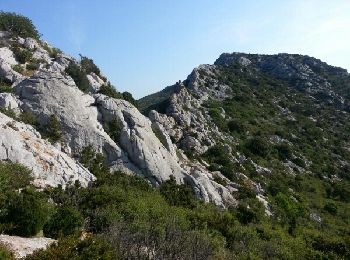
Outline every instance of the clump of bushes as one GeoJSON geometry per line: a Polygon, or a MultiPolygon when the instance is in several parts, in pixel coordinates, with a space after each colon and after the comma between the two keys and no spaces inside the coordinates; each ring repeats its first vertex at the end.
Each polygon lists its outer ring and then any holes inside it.
{"type": "Polygon", "coordinates": [[[5,12],[1,11],[0,14],[0,31],[6,31],[10,32],[13,36],[18,36],[24,38],[30,37],[35,39],[39,39],[40,37],[39,33],[35,27],[30,19],[21,15],[15,13],[9,12],[5,12]]]}
{"type": "Polygon", "coordinates": [[[32,51],[29,50],[24,48],[19,48],[21,47],[17,46],[13,48],[12,49],[12,50],[16,59],[19,63],[23,64],[31,60],[31,59],[33,55],[32,51]]]}
{"type": "Polygon", "coordinates": [[[0,216],[0,230],[9,234],[24,236],[31,236],[37,234],[42,228],[46,220],[48,213],[48,205],[43,194],[33,189],[30,184],[31,180],[30,171],[26,168],[18,164],[9,162],[0,162],[0,209],[1,207],[0,216]]]}
{"type": "Polygon", "coordinates": [[[0,80],[0,93],[9,93],[13,92],[13,90],[10,83],[8,83],[4,81],[0,80]]]}
{"type": "Polygon", "coordinates": [[[54,59],[58,57],[56,56],[60,53],[62,53],[62,51],[61,50],[57,48],[53,48],[49,47],[49,46],[46,42],[45,44],[44,42],[43,47],[48,53],[50,57],[50,58],[54,58],[54,59]]]}
{"type": "Polygon", "coordinates": [[[62,132],[61,125],[59,120],[55,115],[51,115],[46,125],[42,127],[42,132],[45,138],[48,138],[51,143],[55,143],[59,141],[62,137],[62,132]]]}
{"type": "Polygon", "coordinates": [[[268,143],[261,137],[256,137],[249,139],[245,142],[244,147],[248,152],[249,153],[263,157],[267,157],[270,152],[270,148],[268,143]]]}
{"type": "Polygon", "coordinates": [[[60,206],[56,211],[46,223],[43,229],[44,236],[57,239],[62,236],[66,236],[71,235],[78,231],[82,228],[83,222],[83,218],[80,212],[73,207],[65,206],[60,206]]]}
{"type": "Polygon", "coordinates": [[[114,119],[110,121],[103,124],[103,127],[104,129],[111,138],[117,143],[119,143],[120,134],[122,130],[123,126],[122,126],[121,122],[118,121],[120,120],[114,119]]]}
{"type": "Polygon", "coordinates": [[[132,104],[136,107],[138,107],[137,101],[133,98],[132,94],[128,92],[122,92],[124,93],[117,92],[115,88],[108,82],[108,83],[101,86],[98,92],[98,93],[103,94],[110,97],[118,99],[122,99],[127,101],[132,104]]]}
{"type": "Polygon", "coordinates": [[[88,58],[89,57],[83,56],[80,54],[79,54],[81,59],[80,64],[81,66],[83,71],[87,74],[94,73],[99,76],[100,76],[100,69],[94,64],[93,60],[88,58]]]}
{"type": "Polygon", "coordinates": [[[82,70],[80,66],[73,62],[71,62],[67,68],[66,67],[65,72],[71,76],[78,88],[84,92],[87,92],[89,88],[89,82],[86,76],[86,73],[82,70]]]}
{"type": "Polygon", "coordinates": [[[25,73],[24,72],[24,68],[19,64],[15,64],[17,65],[12,65],[12,69],[17,72],[21,74],[25,73]]]}

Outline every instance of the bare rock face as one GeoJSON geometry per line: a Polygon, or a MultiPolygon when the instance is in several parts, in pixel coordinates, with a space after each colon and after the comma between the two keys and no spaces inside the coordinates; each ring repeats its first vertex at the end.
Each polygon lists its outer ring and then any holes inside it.
{"type": "MultiPolygon", "coordinates": [[[[157,137],[153,131],[151,121],[140,113],[135,107],[126,101],[112,98],[102,95],[96,95],[96,102],[102,115],[104,121],[108,122],[115,119],[120,123],[121,127],[120,137],[118,142],[122,148],[126,151],[130,159],[153,184],[158,184],[170,178],[171,174],[180,182],[184,176],[184,172],[177,163],[175,158],[157,137]]],[[[165,135],[164,139],[168,139],[168,135],[165,135]]]]}
{"type": "Polygon", "coordinates": [[[4,244],[10,251],[14,252],[16,258],[18,259],[22,259],[28,255],[32,254],[34,251],[47,248],[52,243],[56,242],[56,240],[49,238],[42,237],[38,238],[26,238],[15,236],[4,235],[0,235],[0,243],[4,244]]]}
{"type": "MultiPolygon", "coordinates": [[[[85,186],[94,179],[93,175],[73,159],[85,147],[91,145],[96,152],[103,153],[111,170],[119,170],[132,174],[145,176],[152,184],[156,186],[174,176],[178,183],[187,183],[191,185],[198,198],[222,206],[235,204],[229,185],[223,186],[215,182],[211,173],[198,163],[191,163],[173,143],[173,141],[181,143],[184,148],[189,147],[203,153],[207,148],[204,142],[210,145],[215,143],[214,139],[207,140],[212,130],[206,114],[201,111],[201,102],[205,100],[192,95],[200,95],[202,90],[200,78],[195,76],[200,70],[195,72],[193,81],[189,80],[193,92],[187,91],[183,84],[178,84],[176,92],[172,97],[167,115],[162,115],[154,111],[151,120],[144,116],[132,105],[126,101],[112,98],[96,93],[107,80],[92,73],[87,76],[90,86],[89,93],[83,93],[76,85],[74,80],[64,71],[72,61],[80,66],[75,59],[60,52],[55,58],[51,58],[47,50],[51,47],[46,43],[29,38],[25,39],[19,38],[18,45],[32,52],[34,58],[40,60],[39,67],[29,76],[25,77],[14,71],[11,66],[17,64],[10,49],[0,47],[0,78],[12,83],[16,94],[0,93],[0,107],[13,109],[16,113],[31,112],[40,126],[46,126],[51,115],[55,115],[60,121],[63,135],[61,141],[53,146],[41,138],[40,134],[28,125],[14,121],[2,114],[0,118],[0,160],[11,160],[22,164],[32,170],[36,185],[40,187],[64,185],[71,181],[79,180],[85,186]],[[117,139],[113,134],[113,140],[103,127],[114,119],[120,126],[117,139]]],[[[201,70],[214,74],[212,67],[204,66],[201,70]]],[[[225,92],[224,87],[218,85],[221,95],[225,92]]]]}
{"type": "Polygon", "coordinates": [[[114,141],[107,134],[99,121],[100,115],[95,105],[95,100],[92,96],[85,94],[77,88],[73,80],[68,76],[64,75],[58,71],[41,70],[32,77],[23,81],[16,87],[16,91],[23,103],[22,108],[25,111],[30,111],[35,114],[40,124],[44,125],[48,120],[50,115],[54,114],[58,117],[61,123],[64,135],[62,141],[64,147],[69,147],[64,151],[70,155],[74,155],[79,154],[84,147],[91,145],[98,152],[104,153],[107,159],[108,163],[117,162],[119,169],[123,170],[134,169],[126,155],[114,141]]]}
{"type": "Polygon", "coordinates": [[[11,93],[0,93],[0,107],[2,108],[9,109],[13,111],[18,115],[20,112],[20,106],[22,102],[13,94],[11,93]]]}
{"type": "Polygon", "coordinates": [[[36,131],[30,126],[20,122],[15,121],[1,113],[0,114],[0,160],[7,160],[19,163],[31,169],[34,179],[34,185],[38,187],[55,186],[60,185],[64,186],[69,182],[73,182],[77,180],[84,186],[95,179],[95,178],[89,171],[62,152],[58,150],[47,141],[43,140],[38,132],[36,131]]]}

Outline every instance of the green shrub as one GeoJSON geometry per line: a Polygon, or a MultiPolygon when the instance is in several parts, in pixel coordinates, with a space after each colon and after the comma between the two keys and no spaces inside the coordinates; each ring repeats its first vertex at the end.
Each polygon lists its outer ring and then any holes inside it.
{"type": "Polygon", "coordinates": [[[37,30],[30,19],[21,15],[15,13],[7,12],[0,12],[0,31],[6,31],[10,32],[13,36],[18,36],[24,38],[30,37],[33,38],[38,39],[40,38],[39,34],[37,30]]]}
{"type": "Polygon", "coordinates": [[[45,138],[48,138],[51,143],[55,143],[61,140],[62,136],[62,132],[61,125],[59,120],[55,115],[51,115],[47,124],[44,126],[42,131],[45,138]]]}
{"type": "Polygon", "coordinates": [[[337,211],[337,205],[334,203],[333,203],[329,202],[331,203],[326,203],[324,206],[324,210],[333,215],[336,215],[337,211]]]}
{"type": "Polygon", "coordinates": [[[94,73],[99,76],[100,74],[100,69],[94,64],[93,60],[79,54],[81,59],[80,63],[83,71],[87,74],[94,73]]]}
{"type": "Polygon", "coordinates": [[[21,74],[23,74],[24,70],[24,68],[19,64],[15,64],[17,65],[12,65],[12,69],[17,72],[21,74]]]}
{"type": "Polygon", "coordinates": [[[123,128],[123,126],[121,122],[117,119],[114,119],[108,122],[104,123],[103,127],[104,129],[111,138],[117,143],[119,143],[120,134],[123,128]]]}
{"type": "Polygon", "coordinates": [[[62,52],[61,50],[57,48],[53,48],[49,47],[50,46],[46,43],[45,42],[42,46],[48,53],[51,59],[52,58],[57,58],[57,56],[60,52],[61,54],[62,52]]]}
{"type": "Polygon", "coordinates": [[[47,203],[44,198],[42,194],[30,188],[26,188],[19,192],[14,192],[8,193],[4,204],[3,209],[7,213],[0,215],[0,223],[5,224],[10,227],[7,232],[14,235],[23,236],[31,236],[35,235],[42,229],[48,215],[47,203]]]}
{"type": "Polygon", "coordinates": [[[26,260],[51,260],[55,259],[84,260],[94,260],[92,259],[108,260],[121,259],[118,255],[115,249],[110,246],[106,241],[97,236],[91,235],[86,238],[87,239],[82,239],[77,236],[70,236],[64,237],[58,240],[58,243],[53,243],[45,250],[43,249],[35,251],[33,254],[26,257],[26,260]]]}
{"type": "Polygon", "coordinates": [[[261,156],[262,157],[266,157],[269,153],[270,151],[268,143],[262,138],[260,137],[255,137],[253,138],[248,140],[245,144],[245,148],[250,152],[255,155],[261,156]]]}
{"type": "Polygon", "coordinates": [[[182,185],[177,184],[175,179],[173,175],[171,175],[169,180],[165,181],[160,187],[159,189],[161,194],[170,205],[186,207],[192,208],[195,204],[193,191],[189,185],[181,184],[182,185]]]}
{"type": "Polygon", "coordinates": [[[97,176],[101,176],[101,178],[104,174],[109,173],[109,170],[106,164],[106,161],[102,153],[96,153],[92,146],[90,145],[85,147],[84,147],[80,155],[80,161],[87,169],[95,175],[97,176]]]}
{"type": "Polygon", "coordinates": [[[6,191],[13,191],[25,188],[29,186],[33,178],[32,178],[30,174],[30,170],[23,166],[17,163],[0,161],[0,193],[4,193],[6,191]]]}
{"type": "Polygon", "coordinates": [[[0,107],[0,112],[6,115],[11,118],[16,119],[16,113],[10,108],[4,108],[0,107]]]}
{"type": "Polygon", "coordinates": [[[109,81],[107,84],[108,85],[102,85],[99,90],[98,93],[114,98],[118,99],[122,98],[122,94],[121,94],[118,92],[116,90],[110,83],[109,81]]]}
{"type": "Polygon", "coordinates": [[[1,80],[0,81],[0,93],[11,93],[13,92],[13,88],[11,86],[12,84],[5,82],[1,80]]]}
{"type": "Polygon", "coordinates": [[[278,153],[279,158],[282,160],[286,160],[291,158],[292,156],[292,152],[289,146],[290,145],[284,144],[280,144],[275,147],[278,153]]]}
{"type": "Polygon", "coordinates": [[[28,50],[29,49],[24,49],[17,46],[13,48],[12,49],[12,50],[16,59],[19,63],[23,64],[27,62],[31,59],[33,55],[32,51],[28,50]]]}
{"type": "Polygon", "coordinates": [[[26,65],[26,70],[37,70],[39,68],[40,64],[32,62],[27,64],[26,65]]]}
{"type": "Polygon", "coordinates": [[[0,259],[3,260],[13,260],[15,259],[14,255],[4,244],[0,243],[0,259]]]}
{"type": "Polygon", "coordinates": [[[123,92],[122,95],[122,99],[123,99],[134,105],[136,107],[138,107],[138,103],[137,102],[133,97],[131,93],[127,92],[123,92]]]}
{"type": "Polygon", "coordinates": [[[89,88],[89,82],[86,76],[86,74],[78,65],[73,62],[71,62],[67,68],[65,70],[66,73],[71,76],[78,88],[84,92],[87,92],[89,88]]]}
{"type": "Polygon", "coordinates": [[[24,111],[24,112],[20,114],[19,119],[21,121],[24,123],[31,125],[35,128],[39,127],[38,126],[38,122],[36,117],[32,112],[28,111],[24,111]]]}
{"type": "Polygon", "coordinates": [[[43,229],[44,233],[44,236],[54,238],[56,239],[61,236],[65,236],[73,234],[81,229],[83,224],[83,218],[80,213],[75,208],[64,206],[60,206],[56,211],[46,224],[45,224],[43,229]]]}
{"type": "Polygon", "coordinates": [[[231,133],[235,132],[239,133],[243,133],[244,131],[244,126],[240,121],[236,120],[230,120],[227,124],[228,129],[231,133]]]}

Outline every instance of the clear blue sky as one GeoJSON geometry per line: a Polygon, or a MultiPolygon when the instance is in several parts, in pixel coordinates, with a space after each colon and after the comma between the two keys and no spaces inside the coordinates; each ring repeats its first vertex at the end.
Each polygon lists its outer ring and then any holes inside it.
{"type": "Polygon", "coordinates": [[[282,52],[306,54],[319,58],[333,65],[350,69],[350,1],[346,0],[294,0],[254,1],[214,0],[122,0],[0,0],[0,10],[20,13],[32,19],[45,40],[67,53],[76,57],[80,53],[93,59],[103,72],[120,91],[128,91],[138,98],[157,91],[179,80],[184,80],[194,67],[204,63],[213,63],[222,52],[278,53],[282,52]]]}

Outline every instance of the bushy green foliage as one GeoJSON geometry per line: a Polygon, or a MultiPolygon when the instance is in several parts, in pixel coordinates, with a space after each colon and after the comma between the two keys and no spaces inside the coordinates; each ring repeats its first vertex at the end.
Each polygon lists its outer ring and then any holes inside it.
{"type": "Polygon", "coordinates": [[[122,130],[123,126],[121,122],[117,119],[114,119],[108,122],[105,122],[103,126],[104,129],[111,138],[117,143],[119,143],[120,134],[122,130]]]}
{"type": "Polygon", "coordinates": [[[64,237],[59,239],[58,243],[54,243],[46,250],[42,249],[35,252],[31,255],[26,257],[27,260],[50,260],[54,259],[85,260],[91,260],[95,259],[108,260],[120,259],[117,252],[105,241],[96,236],[90,236],[83,240],[77,236],[71,235],[73,236],[64,237]]]}
{"type": "Polygon", "coordinates": [[[80,155],[80,162],[91,172],[95,175],[97,176],[102,175],[108,172],[109,172],[108,168],[106,164],[104,156],[100,153],[96,153],[94,149],[91,145],[84,147],[80,155]]]}
{"type": "Polygon", "coordinates": [[[31,60],[31,59],[33,55],[32,51],[24,48],[18,47],[20,46],[15,46],[12,50],[16,59],[19,63],[23,64],[31,60]]]}
{"type": "Polygon", "coordinates": [[[37,70],[39,68],[40,64],[38,63],[32,62],[27,64],[26,65],[26,70],[37,70]]]}
{"type": "Polygon", "coordinates": [[[108,82],[108,83],[101,86],[98,92],[98,93],[114,98],[121,98],[121,93],[117,92],[115,88],[109,83],[111,82],[108,82]]]}
{"type": "Polygon", "coordinates": [[[100,93],[113,98],[126,100],[127,101],[137,107],[138,106],[137,102],[133,97],[131,93],[127,92],[122,92],[124,93],[117,92],[115,88],[108,82],[107,85],[102,85],[99,90],[98,93],[100,93]]]}
{"type": "Polygon", "coordinates": [[[138,107],[138,103],[137,102],[133,97],[131,93],[127,92],[123,92],[122,95],[122,99],[123,99],[134,105],[136,107],[138,107]]]}
{"type": "Polygon", "coordinates": [[[81,59],[80,62],[82,69],[86,74],[94,73],[99,76],[100,76],[100,69],[94,64],[93,60],[88,58],[88,57],[83,56],[80,54],[79,54],[81,59]]]}
{"type": "Polygon", "coordinates": [[[43,229],[44,233],[44,236],[57,239],[61,236],[65,236],[73,234],[77,231],[81,229],[83,224],[83,219],[79,211],[72,207],[66,206],[60,206],[56,211],[46,223],[43,229]]]}
{"type": "Polygon", "coordinates": [[[15,64],[17,65],[12,65],[12,69],[17,72],[21,74],[23,74],[24,70],[24,68],[19,64],[15,64]]]}
{"type": "Polygon", "coordinates": [[[263,138],[259,137],[254,137],[254,138],[247,140],[247,141],[244,145],[245,148],[251,153],[262,157],[266,157],[269,153],[269,146],[268,144],[263,138]]]}
{"type": "Polygon", "coordinates": [[[0,259],[3,260],[15,260],[14,255],[4,244],[0,243],[0,259]]]}
{"type": "Polygon", "coordinates": [[[37,30],[30,19],[21,15],[14,13],[0,11],[0,30],[2,31],[6,31],[10,32],[13,36],[18,36],[24,38],[30,37],[33,38],[38,39],[40,38],[39,34],[37,30]]]}
{"type": "Polygon", "coordinates": [[[30,236],[35,235],[42,229],[47,217],[47,213],[46,204],[44,197],[38,192],[32,189],[25,189],[20,192],[13,192],[9,194],[5,203],[4,208],[6,208],[6,214],[0,220],[0,222],[8,224],[11,228],[7,231],[8,233],[20,236],[30,236]]]}
{"type": "Polygon", "coordinates": [[[0,80],[0,93],[9,93],[13,92],[13,90],[11,86],[12,84],[6,82],[2,80],[0,80]]]}
{"type": "Polygon", "coordinates": [[[71,62],[67,68],[66,67],[65,72],[71,76],[78,88],[84,92],[87,92],[89,88],[89,82],[86,76],[86,73],[82,70],[80,66],[73,62],[71,62]]]}
{"type": "Polygon", "coordinates": [[[24,111],[24,112],[20,114],[19,119],[21,121],[24,123],[31,125],[36,128],[38,127],[38,122],[36,117],[32,112],[28,111],[24,111]]]}
{"type": "Polygon", "coordinates": [[[42,127],[43,129],[42,131],[45,138],[48,138],[50,142],[55,143],[59,141],[62,137],[62,132],[61,125],[59,120],[55,115],[51,115],[46,125],[42,127]]]}
{"type": "Polygon", "coordinates": [[[22,166],[11,162],[0,162],[0,209],[1,207],[0,216],[0,230],[12,234],[22,236],[31,236],[37,234],[42,228],[46,220],[48,213],[48,205],[43,194],[33,189],[30,184],[31,178],[29,170],[22,166]]]}
{"type": "Polygon", "coordinates": [[[48,53],[50,57],[51,58],[55,59],[59,53],[63,53],[62,52],[60,49],[53,47],[54,48],[47,46],[49,45],[45,43],[44,42],[43,47],[48,53]]]}
{"type": "Polygon", "coordinates": [[[176,206],[188,207],[191,208],[195,206],[194,195],[191,186],[184,184],[178,185],[173,175],[172,175],[169,180],[165,181],[160,187],[160,194],[164,197],[168,204],[176,206]]]}

